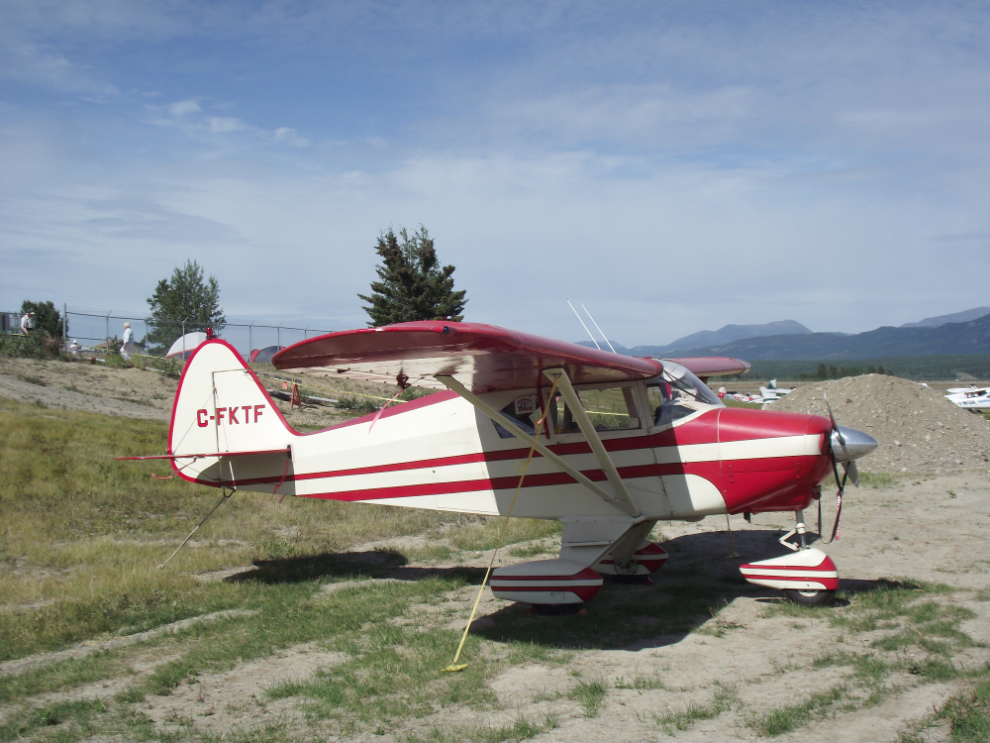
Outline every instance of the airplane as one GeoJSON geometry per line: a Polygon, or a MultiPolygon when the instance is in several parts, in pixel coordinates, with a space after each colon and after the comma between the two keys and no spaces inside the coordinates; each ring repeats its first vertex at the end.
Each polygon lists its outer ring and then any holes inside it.
{"type": "Polygon", "coordinates": [[[975,412],[981,409],[990,409],[990,387],[979,388],[974,385],[967,388],[949,388],[945,397],[956,405],[960,407],[972,410],[975,412]]]}
{"type": "Polygon", "coordinates": [[[706,376],[746,363],[731,359],[662,361],[624,356],[483,324],[443,321],[421,321],[332,333],[302,341],[276,353],[271,363],[282,372],[422,386],[439,391],[314,433],[299,433],[289,426],[251,369],[229,343],[212,337],[195,349],[185,366],[175,398],[166,454],[147,458],[168,459],[181,479],[218,488],[488,515],[558,520],[563,524],[559,557],[496,568],[489,583],[495,597],[555,610],[577,609],[601,590],[604,575],[644,581],[666,561],[667,553],[647,537],[658,520],[699,521],[709,515],[793,512],[797,525],[781,541],[790,553],[739,568],[749,582],[782,590],[793,601],[812,605],[831,601],[839,584],[838,570],[827,554],[807,544],[803,511],[821,495],[821,483],[840,466],[857,483],[856,461],[878,445],[865,433],[836,425],[834,418],[727,408],[689,367],[706,376]],[[533,458],[522,480],[519,468],[532,450],[533,458]]]}

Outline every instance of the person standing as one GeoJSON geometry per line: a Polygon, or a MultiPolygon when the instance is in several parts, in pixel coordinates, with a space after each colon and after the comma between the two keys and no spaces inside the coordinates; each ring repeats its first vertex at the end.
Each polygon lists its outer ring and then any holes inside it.
{"type": "Polygon", "coordinates": [[[34,329],[35,325],[34,319],[35,313],[33,312],[27,312],[21,317],[20,326],[22,334],[26,336],[30,334],[30,331],[34,329]]]}
{"type": "Polygon", "coordinates": [[[124,329],[122,341],[121,354],[125,359],[130,360],[130,354],[134,352],[134,335],[129,322],[125,322],[123,325],[124,329]]]}

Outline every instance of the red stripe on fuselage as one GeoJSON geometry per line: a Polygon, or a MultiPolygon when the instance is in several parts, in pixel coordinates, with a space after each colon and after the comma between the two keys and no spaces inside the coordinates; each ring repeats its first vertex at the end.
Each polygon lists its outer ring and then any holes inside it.
{"type": "MultiPolygon", "coordinates": [[[[730,513],[748,511],[793,510],[806,507],[810,501],[810,487],[805,478],[794,479],[804,459],[806,471],[812,469],[810,461],[820,458],[804,456],[754,460],[765,465],[765,469],[753,475],[759,475],[758,482],[750,483],[765,493],[759,500],[747,501],[745,497],[726,498],[730,513]]],[[[519,476],[513,476],[383,487],[324,492],[298,495],[302,497],[348,501],[430,496],[493,490],[512,490],[519,484],[519,476]]],[[[683,463],[649,464],[617,468],[622,479],[637,479],[671,475],[696,475],[717,484],[721,479],[720,461],[683,463]]],[[[522,484],[524,488],[566,485],[577,483],[567,474],[562,472],[528,474],[522,484]]],[[[608,478],[600,468],[582,471],[591,481],[604,482],[608,478]]],[[[258,478],[240,480],[239,485],[272,484],[282,478],[258,478]]],[[[320,473],[310,473],[305,475],[287,476],[284,480],[293,481],[321,479],[320,473]]],[[[324,477],[330,479],[338,473],[330,473],[324,477]]],[[[216,484],[201,479],[202,484],[216,484]]]]}

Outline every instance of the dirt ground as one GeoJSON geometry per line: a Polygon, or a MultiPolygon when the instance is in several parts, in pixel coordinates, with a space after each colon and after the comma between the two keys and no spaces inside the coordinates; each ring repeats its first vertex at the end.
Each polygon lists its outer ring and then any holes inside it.
{"type": "MultiPolygon", "coordinates": [[[[671,557],[652,586],[608,584],[594,601],[606,604],[640,596],[661,601],[666,585],[719,585],[729,592],[726,607],[716,616],[696,616],[692,632],[644,633],[625,647],[580,647],[566,664],[530,664],[506,667],[490,684],[500,703],[483,717],[487,726],[509,725],[519,719],[555,721],[530,739],[536,741],[767,740],[756,723],[772,710],[806,707],[802,726],[772,738],[781,741],[895,741],[912,732],[951,697],[968,687],[966,678],[929,679],[905,662],[882,682],[883,692],[864,700],[865,687],[857,686],[854,662],[821,663],[823,654],[854,659],[877,645],[880,630],[855,630],[834,620],[856,610],[848,600],[822,613],[782,612],[776,592],[749,587],[736,580],[738,564],[784,553],[775,540],[794,524],[787,514],[766,514],[746,523],[741,516],[730,519],[737,557],[731,558],[725,517],[710,517],[696,524],[662,524],[671,557]],[[592,713],[575,692],[577,683],[604,682],[600,704],[592,713]],[[814,705],[815,695],[838,688],[849,698],[818,713],[814,705]]],[[[811,389],[786,401],[791,409],[810,405],[826,390],[840,424],[865,429],[883,443],[876,458],[864,460],[862,470],[896,473],[847,492],[840,540],[821,547],[833,558],[852,597],[886,582],[942,584],[948,588],[931,600],[967,612],[960,628],[970,639],[953,652],[951,663],[959,669],[975,669],[990,662],[990,557],[984,551],[990,523],[990,472],[987,465],[987,424],[975,415],[941,406],[914,383],[883,377],[853,386],[840,379],[825,390],[811,389]]],[[[218,735],[274,723],[305,726],[305,712],[295,699],[266,700],[265,691],[277,683],[308,678],[340,661],[336,655],[307,645],[243,664],[225,673],[202,675],[168,695],[149,698],[142,710],[165,731],[177,719],[193,720],[195,728],[218,735]]],[[[167,420],[176,382],[153,371],[106,369],[85,364],[4,360],[0,365],[0,395],[56,407],[167,420]]],[[[409,722],[406,729],[332,736],[341,740],[428,740],[435,731],[479,723],[479,712],[458,707],[409,722]]],[[[553,625],[559,618],[526,616],[523,607],[496,600],[486,588],[473,629],[479,636],[496,638],[495,628],[553,625]]],[[[463,627],[460,618],[475,600],[476,585],[446,594],[443,606],[421,606],[409,621],[463,627]]],[[[413,563],[379,580],[403,579],[412,570],[438,571],[463,566],[485,568],[490,553],[474,553],[455,560],[413,563]]],[[[73,653],[94,652],[86,647],[0,664],[0,677],[73,653]]],[[[925,664],[929,653],[910,643],[891,652],[890,658],[925,664]]],[[[78,691],[78,696],[108,697],[120,690],[111,683],[78,691]]],[[[341,414],[313,410],[295,420],[313,425],[341,414]]],[[[146,658],[132,666],[131,674],[143,674],[168,659],[146,658]]],[[[948,740],[947,727],[922,728],[923,740],[948,740]]],[[[394,540],[357,547],[356,554],[399,545],[394,540]]],[[[824,496],[826,529],[834,515],[834,497],[824,496]]],[[[629,621],[617,610],[607,621],[621,627],[629,621]]],[[[213,578],[228,578],[252,569],[249,565],[213,578]]],[[[505,551],[497,564],[522,561],[505,551]]]]}
{"type": "Polygon", "coordinates": [[[990,459],[990,422],[981,415],[962,409],[945,399],[943,391],[920,383],[889,376],[870,374],[823,382],[806,383],[767,408],[775,411],[808,413],[828,416],[826,397],[838,424],[869,433],[881,444],[863,463],[864,468],[874,472],[918,472],[943,473],[965,468],[986,468],[990,459]]]}
{"type": "MultiPolygon", "coordinates": [[[[151,368],[115,368],[83,360],[71,362],[49,360],[45,361],[14,358],[0,359],[0,396],[29,403],[39,402],[49,407],[118,416],[169,421],[178,381],[151,368]]],[[[354,413],[319,401],[291,408],[282,385],[291,383],[268,366],[255,370],[266,389],[276,394],[275,402],[292,427],[307,431],[326,427],[354,417],[354,413]]],[[[329,399],[343,398],[381,405],[395,393],[395,387],[343,380],[328,385],[317,378],[304,380],[306,393],[329,399]]]]}

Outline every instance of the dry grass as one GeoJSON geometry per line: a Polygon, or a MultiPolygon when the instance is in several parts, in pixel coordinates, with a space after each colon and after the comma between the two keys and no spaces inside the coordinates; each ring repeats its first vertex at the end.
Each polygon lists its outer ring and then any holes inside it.
{"type": "Polygon", "coordinates": [[[454,517],[444,513],[290,498],[280,505],[261,494],[234,494],[164,571],[156,568],[216,501],[218,491],[177,480],[156,480],[150,474],[170,471],[162,462],[115,462],[112,457],[161,452],[167,432],[166,424],[38,408],[4,400],[0,402],[0,507],[0,658],[7,659],[62,646],[103,632],[144,628],[239,604],[246,598],[236,585],[219,590],[201,584],[190,576],[261,560],[344,552],[359,543],[437,530],[454,517]]]}

